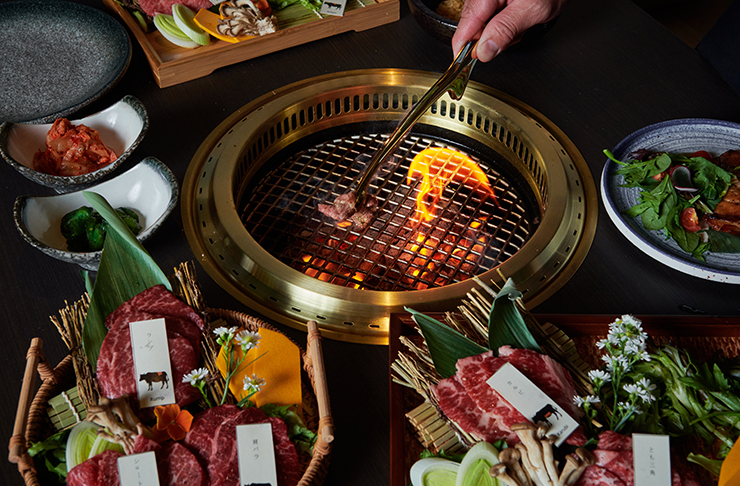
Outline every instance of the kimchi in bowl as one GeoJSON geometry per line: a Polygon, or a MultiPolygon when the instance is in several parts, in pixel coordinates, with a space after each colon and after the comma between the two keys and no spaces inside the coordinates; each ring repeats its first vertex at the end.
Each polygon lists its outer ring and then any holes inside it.
{"type": "Polygon", "coordinates": [[[60,119],[53,124],[30,124],[6,122],[0,125],[0,155],[19,172],[29,179],[62,193],[79,190],[99,181],[117,169],[130,155],[143,139],[148,127],[148,114],[143,104],[133,96],[128,95],[110,107],[86,118],[64,121],[60,119]],[[62,134],[64,127],[73,127],[74,131],[62,134]]]}

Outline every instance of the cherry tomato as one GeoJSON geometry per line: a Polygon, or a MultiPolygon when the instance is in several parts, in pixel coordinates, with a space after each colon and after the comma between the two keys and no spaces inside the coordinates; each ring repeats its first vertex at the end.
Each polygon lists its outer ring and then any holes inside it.
{"type": "Polygon", "coordinates": [[[696,211],[692,206],[683,210],[680,215],[680,222],[683,227],[688,231],[694,233],[701,229],[699,225],[698,217],[696,211]]]}
{"type": "Polygon", "coordinates": [[[709,152],[701,150],[702,151],[697,151],[693,153],[689,156],[690,158],[701,157],[707,159],[705,160],[713,161],[714,159],[712,155],[709,152]]]}
{"type": "Polygon", "coordinates": [[[269,5],[268,0],[259,0],[254,2],[254,4],[260,11],[263,15],[264,17],[268,17],[271,15],[272,9],[271,11],[271,6],[269,5]]]}

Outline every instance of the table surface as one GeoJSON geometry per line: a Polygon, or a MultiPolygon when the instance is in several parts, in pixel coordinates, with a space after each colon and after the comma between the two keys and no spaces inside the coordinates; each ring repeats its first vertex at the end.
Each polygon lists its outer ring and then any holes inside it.
{"type": "MultiPolygon", "coordinates": [[[[740,99],[701,56],[628,0],[599,1],[571,0],[551,31],[540,41],[511,49],[489,64],[477,64],[471,79],[502,91],[533,107],[561,128],[581,151],[597,181],[604,163],[603,148],[611,148],[632,131],[653,123],[676,118],[712,118],[740,122],[740,99]]],[[[165,89],[157,87],[139,45],[135,45],[131,65],[118,86],[79,114],[87,116],[130,94],[142,100],[150,115],[150,130],[134,155],[119,172],[147,156],[155,156],[171,167],[181,184],[189,162],[203,140],[227,116],[259,96],[296,81],[328,73],[369,68],[405,68],[442,73],[452,60],[451,47],[434,39],[420,28],[402,0],[400,20],[371,30],[342,34],[220,69],[207,77],[165,89]],[[223,96],[224,86],[236,86],[228,97],[223,96]]],[[[51,363],[58,363],[67,352],[48,318],[85,291],[78,267],[55,260],[28,246],[14,228],[12,209],[16,196],[48,194],[52,191],[26,179],[5,163],[0,166],[0,243],[7,256],[0,261],[2,348],[0,359],[6,385],[0,389],[0,405],[5,415],[0,421],[0,437],[6,443],[11,435],[28,345],[33,337],[43,337],[46,356],[51,363]]],[[[618,232],[600,203],[598,228],[591,250],[579,270],[561,289],[534,310],[539,313],[601,314],[621,315],[625,313],[671,315],[693,313],[737,315],[740,310],[737,286],[705,281],[679,272],[650,259],[618,232]]],[[[389,483],[389,385],[388,348],[324,340],[325,362],[337,434],[326,485],[376,485],[389,483]]],[[[185,237],[178,208],[145,246],[163,269],[172,269],[180,262],[195,259],[185,237]]],[[[219,287],[196,262],[198,278],[208,305],[256,314],[219,287]]],[[[23,484],[14,464],[0,460],[1,484],[23,484]]],[[[303,342],[305,333],[285,328],[286,333],[303,342]]],[[[103,10],[102,3],[84,0],[103,10]]]]}

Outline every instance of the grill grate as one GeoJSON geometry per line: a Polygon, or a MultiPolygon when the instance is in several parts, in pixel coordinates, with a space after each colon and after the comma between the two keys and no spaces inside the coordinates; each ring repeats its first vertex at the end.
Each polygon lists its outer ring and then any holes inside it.
{"type": "Polygon", "coordinates": [[[387,291],[422,290],[460,282],[494,268],[516,253],[535,231],[539,217],[525,201],[534,195],[521,195],[514,189],[515,185],[493,167],[495,161],[481,160],[472,154],[466,153],[487,175],[496,198],[487,197],[475,179],[448,183],[436,204],[437,214],[429,223],[417,216],[416,199],[419,193],[419,181],[406,182],[412,158],[428,147],[450,148],[465,153],[462,149],[430,137],[415,135],[408,136],[394,156],[379,169],[368,190],[378,198],[378,208],[371,223],[364,228],[338,226],[318,211],[317,204],[321,202],[331,203],[339,195],[348,192],[364,171],[372,153],[378,149],[385,135],[371,134],[345,137],[319,143],[293,155],[283,163],[251,181],[239,210],[242,223],[259,245],[284,264],[318,280],[352,288],[387,291]]]}

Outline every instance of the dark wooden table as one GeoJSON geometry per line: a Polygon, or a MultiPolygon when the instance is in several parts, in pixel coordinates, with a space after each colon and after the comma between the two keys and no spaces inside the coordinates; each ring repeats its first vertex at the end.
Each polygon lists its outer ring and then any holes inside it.
{"type": "MultiPolygon", "coordinates": [[[[477,65],[471,78],[512,95],[544,114],[569,136],[584,156],[597,179],[605,159],[602,152],[639,127],[669,119],[692,117],[714,118],[740,122],[740,99],[699,55],[628,0],[603,2],[572,0],[551,31],[538,42],[510,50],[491,63],[477,65]]],[[[400,21],[363,32],[342,34],[218,70],[208,77],[165,89],[156,86],[140,48],[135,44],[132,64],[118,86],[79,115],[91,114],[131,93],[142,101],[150,112],[150,130],[128,165],[152,155],[167,163],[181,183],[189,163],[201,142],[226,117],[245,104],[271,90],[299,80],[328,73],[367,68],[407,68],[442,73],[452,59],[451,47],[435,40],[419,27],[402,0],[400,21]]],[[[43,336],[48,360],[56,364],[67,352],[48,318],[70,301],[77,300],[84,290],[79,268],[53,259],[26,245],[13,226],[12,207],[17,195],[48,195],[51,191],[25,179],[8,165],[0,163],[0,246],[5,256],[0,260],[2,349],[0,362],[4,385],[0,389],[0,438],[6,444],[11,434],[28,344],[33,337],[43,336]]],[[[684,314],[692,312],[725,315],[740,314],[739,287],[706,281],[680,273],[647,257],[621,235],[600,206],[598,229],[590,253],[570,281],[535,310],[540,313],[599,314],[684,314]]],[[[337,436],[326,485],[377,485],[389,482],[389,373],[387,348],[324,340],[325,358],[337,436]]],[[[182,261],[195,259],[185,238],[178,209],[145,246],[166,272],[182,261]]],[[[254,313],[217,286],[198,265],[198,278],[208,305],[254,313]]],[[[14,465],[1,460],[0,484],[23,484],[14,465]]],[[[304,334],[287,328],[285,332],[303,342],[304,334]]],[[[102,10],[101,3],[87,1],[102,10]]]]}

